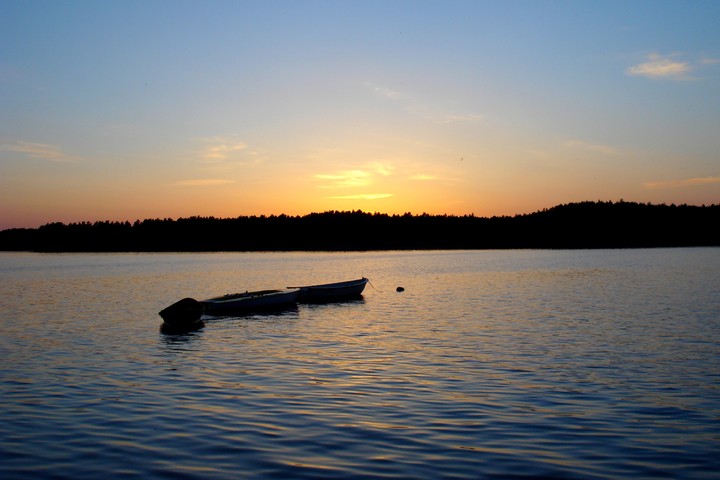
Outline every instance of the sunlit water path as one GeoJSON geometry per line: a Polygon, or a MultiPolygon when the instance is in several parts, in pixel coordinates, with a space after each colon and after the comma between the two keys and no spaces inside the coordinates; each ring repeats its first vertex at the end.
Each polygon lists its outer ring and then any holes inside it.
{"type": "Polygon", "coordinates": [[[275,478],[717,478],[720,462],[720,248],[642,250],[370,252],[362,253],[66,254],[0,253],[0,479],[146,478],[150,479],[275,478]],[[185,296],[201,298],[229,292],[351,279],[363,276],[371,278],[362,300],[329,305],[302,305],[278,314],[209,319],[201,330],[181,335],[162,334],[158,310],[185,296]]]}

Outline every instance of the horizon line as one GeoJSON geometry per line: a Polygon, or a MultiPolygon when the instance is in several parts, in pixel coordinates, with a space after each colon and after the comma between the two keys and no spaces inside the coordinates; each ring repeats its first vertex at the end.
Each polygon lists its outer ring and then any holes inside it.
{"type": "Polygon", "coordinates": [[[35,227],[12,227],[0,229],[0,232],[11,230],[31,230],[50,225],[59,224],[67,226],[83,224],[110,223],[128,223],[133,224],[150,220],[174,221],[195,219],[231,220],[241,218],[268,218],[277,217],[302,218],[312,215],[317,215],[329,213],[348,214],[358,213],[372,215],[383,215],[391,217],[396,216],[400,217],[409,215],[415,217],[425,216],[436,217],[454,217],[459,218],[468,217],[481,219],[504,218],[510,218],[539,213],[559,207],[578,204],[633,204],[647,206],[653,206],[711,208],[720,206],[720,203],[705,204],[671,203],[658,203],[621,200],[586,200],[562,203],[525,213],[518,213],[507,215],[496,215],[476,216],[474,212],[463,214],[454,214],[440,213],[436,214],[405,212],[401,214],[393,214],[376,211],[365,211],[361,209],[351,210],[336,210],[314,211],[304,214],[291,215],[283,213],[277,214],[258,214],[240,215],[233,217],[216,217],[212,215],[195,215],[174,217],[147,217],[142,220],[138,218],[132,221],[128,219],[122,220],[98,219],[67,222],[57,221],[51,221],[35,227]]]}

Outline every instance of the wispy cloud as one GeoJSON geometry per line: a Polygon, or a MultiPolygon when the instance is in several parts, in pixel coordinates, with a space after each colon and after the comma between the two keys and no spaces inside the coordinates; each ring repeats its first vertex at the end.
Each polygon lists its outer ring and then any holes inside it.
{"type": "Polygon", "coordinates": [[[486,116],[481,114],[446,114],[438,117],[438,121],[445,124],[458,123],[479,123],[485,120],[486,116]]]}
{"type": "Polygon", "coordinates": [[[394,166],[388,163],[373,162],[361,168],[341,171],[332,173],[319,173],[314,175],[314,178],[329,182],[320,188],[333,188],[364,187],[370,185],[375,177],[380,176],[388,176],[393,174],[394,166]]]}
{"type": "Polygon", "coordinates": [[[688,61],[679,61],[674,59],[677,55],[664,56],[656,53],[652,53],[647,57],[646,61],[627,68],[626,73],[631,76],[639,76],[657,79],[663,78],[678,79],[686,79],[692,68],[688,61]]]}
{"type": "Polygon", "coordinates": [[[415,96],[408,92],[396,90],[385,86],[381,86],[368,83],[367,86],[372,89],[376,95],[388,100],[410,112],[418,114],[427,110],[427,106],[422,102],[419,101],[415,96]]]}
{"type": "Polygon", "coordinates": [[[369,83],[367,85],[378,95],[402,106],[405,110],[418,117],[439,124],[477,123],[485,120],[485,115],[473,113],[450,113],[444,112],[442,108],[433,107],[427,102],[419,99],[411,93],[369,83]]]}
{"type": "Polygon", "coordinates": [[[564,141],[563,146],[567,148],[585,150],[593,152],[600,153],[607,155],[616,155],[620,152],[615,148],[610,146],[599,144],[594,144],[590,143],[580,140],[569,140],[565,142],[564,141]]]}
{"type": "Polygon", "coordinates": [[[408,176],[407,179],[411,181],[420,182],[433,182],[454,183],[463,182],[462,178],[447,176],[443,176],[431,173],[423,172],[425,173],[418,173],[408,176]]]}
{"type": "Polygon", "coordinates": [[[390,163],[374,162],[369,164],[368,165],[368,169],[377,174],[383,176],[389,176],[393,174],[396,167],[390,163]]]}
{"type": "Polygon", "coordinates": [[[236,159],[239,153],[244,152],[248,149],[248,145],[244,142],[240,141],[235,138],[226,136],[203,137],[201,140],[205,145],[201,153],[202,158],[209,163],[219,163],[227,160],[236,159]]]}
{"type": "Polygon", "coordinates": [[[645,61],[631,66],[626,69],[626,74],[630,76],[634,76],[660,80],[661,79],[681,81],[686,80],[697,80],[693,73],[701,69],[720,64],[720,59],[704,57],[699,59],[689,59],[687,55],[676,53],[665,55],[657,53],[652,53],[646,56],[645,61]]]}
{"type": "Polygon", "coordinates": [[[181,186],[196,187],[215,186],[235,183],[235,180],[223,179],[191,179],[189,180],[183,180],[175,182],[170,184],[172,186],[181,186]]]}
{"type": "Polygon", "coordinates": [[[424,174],[417,174],[410,177],[409,176],[410,180],[421,181],[429,181],[438,180],[438,177],[432,175],[424,174]]]}
{"type": "Polygon", "coordinates": [[[331,174],[318,174],[314,175],[315,178],[332,182],[331,185],[325,185],[321,188],[359,187],[366,186],[370,183],[371,173],[361,170],[349,170],[347,171],[331,174]]]}
{"type": "Polygon", "coordinates": [[[691,187],[714,184],[720,184],[720,176],[711,176],[707,177],[702,177],[655,182],[647,182],[642,185],[648,189],[667,189],[691,187]]]}
{"type": "Polygon", "coordinates": [[[375,85],[370,85],[373,90],[378,94],[386,98],[395,100],[402,99],[408,99],[412,97],[409,94],[389,88],[381,86],[375,85]]]}
{"type": "Polygon", "coordinates": [[[338,196],[326,197],[332,199],[355,200],[374,200],[388,198],[393,196],[393,194],[383,193],[377,193],[373,194],[358,194],[352,195],[338,196]]]}
{"type": "Polygon", "coordinates": [[[0,151],[4,151],[16,153],[23,155],[27,157],[55,162],[75,162],[79,158],[70,156],[64,153],[60,146],[21,141],[16,141],[11,143],[6,143],[0,144],[0,151]]]}

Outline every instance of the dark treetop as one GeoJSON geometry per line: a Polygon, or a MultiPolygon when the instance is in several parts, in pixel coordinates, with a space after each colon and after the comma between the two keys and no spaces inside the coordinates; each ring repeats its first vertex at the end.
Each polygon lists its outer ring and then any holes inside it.
{"type": "Polygon", "coordinates": [[[301,216],[274,215],[231,218],[197,217],[174,219],[149,219],[133,223],[104,221],[65,224],[52,222],[35,229],[12,229],[0,231],[0,250],[56,252],[159,251],[324,251],[445,249],[559,248],[610,248],[720,246],[720,206],[656,205],[621,201],[617,202],[584,202],[561,205],[530,214],[487,218],[473,216],[372,214],[359,211],[332,211],[301,216]]]}

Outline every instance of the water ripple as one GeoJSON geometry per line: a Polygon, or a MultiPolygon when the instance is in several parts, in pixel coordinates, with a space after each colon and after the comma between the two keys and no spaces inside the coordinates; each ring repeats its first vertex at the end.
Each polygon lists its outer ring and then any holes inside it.
{"type": "Polygon", "coordinates": [[[720,321],[719,249],[679,249],[657,251],[551,252],[388,252],[353,254],[243,254],[44,256],[0,254],[0,279],[8,307],[3,306],[0,375],[0,451],[2,479],[132,477],[163,479],[285,478],[439,479],[622,478],[713,478],[720,469],[716,453],[720,445],[720,321]],[[250,288],[355,277],[358,270],[371,277],[376,289],[368,289],[362,302],[306,306],[278,315],[253,315],[209,319],[201,330],[178,334],[160,332],[157,310],[177,299],[179,289],[210,297],[241,279],[250,288]],[[406,289],[401,295],[393,290],[400,280],[406,289]]]}

